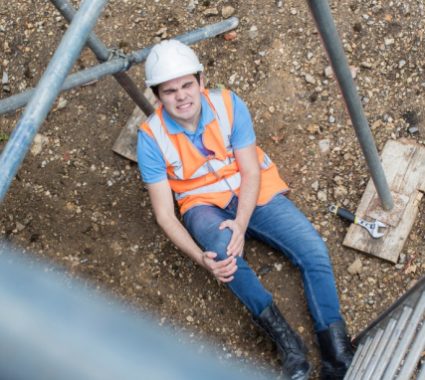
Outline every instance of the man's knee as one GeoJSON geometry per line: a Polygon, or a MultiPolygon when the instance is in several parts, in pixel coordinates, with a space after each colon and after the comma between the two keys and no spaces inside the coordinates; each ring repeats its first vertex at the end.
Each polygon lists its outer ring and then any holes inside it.
{"type": "Polygon", "coordinates": [[[216,252],[217,256],[216,260],[223,260],[228,257],[227,252],[227,248],[232,236],[232,231],[226,228],[222,230],[219,228],[219,224],[214,224],[209,227],[207,231],[205,231],[207,243],[205,247],[206,250],[216,252]]]}

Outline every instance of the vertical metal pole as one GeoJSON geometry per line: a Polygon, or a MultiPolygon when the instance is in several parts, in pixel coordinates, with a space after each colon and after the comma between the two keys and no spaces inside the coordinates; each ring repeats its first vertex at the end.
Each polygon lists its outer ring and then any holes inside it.
{"type": "Polygon", "coordinates": [[[388,185],[379,157],[374,140],[364,113],[362,105],[354,83],[344,51],[336,29],[329,5],[327,0],[306,0],[309,6],[324,44],[347,107],[354,128],[367,163],[378,194],[385,210],[391,210],[394,206],[392,197],[388,185]]]}
{"type": "Polygon", "coordinates": [[[0,158],[0,201],[2,201],[15,175],[27,152],[34,137],[49,111],[60,90],[65,79],[79,55],[106,2],[106,0],[84,0],[72,23],[69,27],[36,88],[33,96],[27,106],[0,158]]]}
{"type": "MultiPolygon", "coordinates": [[[[148,116],[154,112],[154,108],[149,101],[143,94],[128,74],[121,72],[113,75],[118,82],[142,111],[148,116]]],[[[88,37],[87,44],[94,53],[99,61],[103,62],[108,60],[110,52],[106,46],[100,41],[96,35],[92,32],[88,37]]],[[[68,22],[71,22],[76,12],[71,3],[67,0],[51,0],[51,1],[68,22]]]]}

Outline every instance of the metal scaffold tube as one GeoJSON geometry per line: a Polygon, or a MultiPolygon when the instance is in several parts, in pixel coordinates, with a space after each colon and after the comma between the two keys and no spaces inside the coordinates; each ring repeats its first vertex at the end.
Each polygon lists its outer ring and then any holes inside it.
{"type": "Polygon", "coordinates": [[[378,152],[363,109],[360,98],[357,92],[341,42],[339,38],[329,5],[327,0],[306,0],[309,6],[322,39],[349,113],[354,128],[367,163],[376,189],[385,210],[391,210],[394,205],[392,197],[379,157],[378,152]]]}
{"type": "MultiPolygon", "coordinates": [[[[142,111],[148,116],[154,112],[154,108],[149,101],[138,88],[132,79],[124,71],[113,75],[116,80],[123,88],[142,111]]],[[[94,53],[100,62],[104,62],[108,60],[111,52],[98,38],[92,31],[87,40],[87,44],[94,53]]],[[[68,22],[71,22],[76,12],[71,3],[67,0],[51,0],[51,1],[68,22]]]]}
{"type": "Polygon", "coordinates": [[[64,35],[46,70],[40,80],[36,88],[32,91],[28,105],[13,132],[0,158],[0,201],[2,201],[28,150],[36,133],[47,115],[60,91],[65,79],[79,55],[107,0],[84,0],[73,21],[64,35]]]}
{"type": "MultiPolygon", "coordinates": [[[[118,57],[111,60],[95,66],[70,75],[63,84],[61,91],[65,91],[88,83],[108,75],[126,71],[130,68],[132,64],[143,63],[152,47],[152,45],[143,49],[131,53],[123,57],[118,57]]],[[[232,17],[229,19],[174,37],[182,42],[190,45],[226,32],[236,28],[239,22],[238,18],[232,17]]],[[[34,89],[28,90],[0,101],[0,114],[11,112],[25,105],[32,96],[34,89]]]]}
{"type": "Polygon", "coordinates": [[[22,250],[6,244],[0,240],[0,347],[0,379],[5,380],[138,380],[142,379],[157,380],[270,380],[276,378],[270,370],[261,367],[261,371],[239,360],[219,358],[222,348],[192,337],[182,331],[158,322],[148,314],[129,307],[112,295],[96,290],[89,285],[67,275],[47,261],[35,260],[32,254],[24,255],[22,250]]]}

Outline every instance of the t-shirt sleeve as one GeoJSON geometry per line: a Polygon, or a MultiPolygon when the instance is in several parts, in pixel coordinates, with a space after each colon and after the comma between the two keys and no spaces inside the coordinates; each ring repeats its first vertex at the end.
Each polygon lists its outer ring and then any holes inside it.
{"type": "Polygon", "coordinates": [[[234,149],[240,149],[248,146],[256,142],[256,136],[253,127],[251,116],[247,106],[243,100],[239,98],[236,94],[232,92],[231,94],[232,98],[234,114],[234,119],[232,131],[230,141],[234,149]]]}
{"type": "Polygon", "coordinates": [[[155,140],[145,132],[141,130],[138,131],[137,151],[138,165],[144,182],[150,184],[159,182],[167,178],[166,169],[166,164],[162,154],[155,140]]]}

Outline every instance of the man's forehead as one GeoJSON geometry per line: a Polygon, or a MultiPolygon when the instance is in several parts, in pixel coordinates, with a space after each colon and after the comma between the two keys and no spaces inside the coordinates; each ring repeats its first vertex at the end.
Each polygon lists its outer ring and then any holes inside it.
{"type": "Polygon", "coordinates": [[[184,84],[192,82],[196,80],[195,76],[194,74],[190,74],[177,78],[176,78],[160,84],[159,86],[161,90],[168,89],[177,88],[183,86],[184,84]]]}

